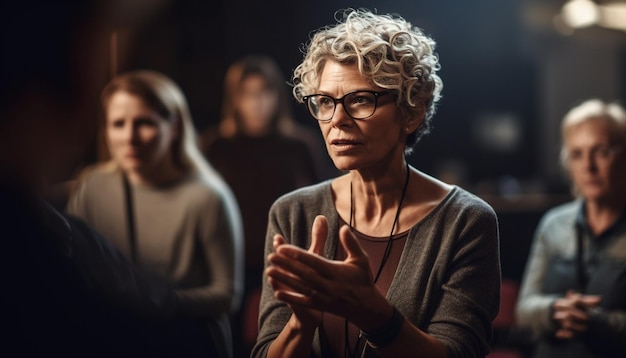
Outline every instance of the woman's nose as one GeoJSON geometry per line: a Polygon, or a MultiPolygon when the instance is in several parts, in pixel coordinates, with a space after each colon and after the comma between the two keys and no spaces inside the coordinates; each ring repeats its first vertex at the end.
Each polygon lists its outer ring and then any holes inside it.
{"type": "Polygon", "coordinates": [[[354,119],[348,115],[342,102],[338,102],[340,103],[336,103],[335,109],[332,117],[330,122],[334,127],[349,126],[354,125],[354,119]]]}
{"type": "Polygon", "coordinates": [[[131,123],[131,124],[126,125],[124,129],[124,140],[129,143],[133,144],[137,142],[139,129],[137,125],[131,123]]]}

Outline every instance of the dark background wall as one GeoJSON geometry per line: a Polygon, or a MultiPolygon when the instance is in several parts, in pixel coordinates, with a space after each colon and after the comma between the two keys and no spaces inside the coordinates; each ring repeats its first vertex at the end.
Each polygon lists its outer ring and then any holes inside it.
{"type": "MultiPolygon", "coordinates": [[[[531,56],[524,48],[526,42],[519,14],[520,1],[506,1],[489,0],[476,2],[440,1],[407,2],[389,1],[377,6],[375,1],[360,1],[357,6],[375,8],[380,12],[397,12],[437,39],[442,68],[441,75],[444,81],[444,95],[435,120],[435,130],[422,146],[428,155],[417,154],[411,159],[425,169],[435,170],[439,158],[456,157],[464,162],[471,161],[479,165],[471,167],[471,179],[494,175],[504,172],[519,175],[531,175],[533,162],[524,167],[511,165],[515,160],[496,162],[483,160],[483,150],[469,151],[458,148],[476,147],[476,139],[472,134],[475,117],[514,113],[528,127],[529,119],[536,117],[535,71],[531,56]]],[[[322,2],[295,2],[283,0],[271,0],[267,2],[233,1],[211,4],[207,1],[182,0],[166,4],[152,20],[136,30],[124,68],[149,67],[167,72],[184,86],[200,129],[217,120],[221,93],[221,76],[229,63],[242,55],[253,52],[263,52],[277,58],[287,77],[301,59],[300,47],[308,38],[310,31],[333,21],[333,11],[355,3],[346,1],[322,2]]],[[[296,107],[302,121],[314,125],[302,108],[296,107]]],[[[512,156],[533,158],[535,153],[507,153],[508,160],[512,156]]],[[[524,139],[533,141],[531,128],[523,128],[528,135],[524,139]]]]}
{"type": "MultiPolygon", "coordinates": [[[[349,7],[366,7],[382,13],[398,13],[436,39],[442,68],[440,73],[444,83],[443,97],[434,120],[434,130],[418,147],[409,160],[415,166],[427,172],[458,183],[482,196],[494,205],[501,218],[504,276],[520,276],[534,228],[541,214],[548,208],[569,198],[567,183],[557,165],[557,156],[560,143],[558,128],[560,119],[567,109],[586,98],[595,97],[626,102],[626,33],[596,28],[578,30],[568,36],[560,35],[552,25],[552,19],[564,1],[556,0],[405,1],[401,0],[361,1],[224,0],[217,2],[205,0],[154,1],[120,2],[111,13],[117,24],[117,41],[111,54],[114,72],[144,67],[159,70],[173,77],[183,88],[188,98],[197,127],[200,131],[218,122],[223,73],[231,62],[244,54],[260,52],[274,56],[287,78],[302,58],[300,49],[312,30],[333,22],[334,10],[349,7]]],[[[294,100],[294,107],[299,121],[314,128],[316,124],[294,100]]]]}

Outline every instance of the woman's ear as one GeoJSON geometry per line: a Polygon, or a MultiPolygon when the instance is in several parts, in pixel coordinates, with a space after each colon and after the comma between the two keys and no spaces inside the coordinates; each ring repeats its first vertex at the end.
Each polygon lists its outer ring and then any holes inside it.
{"type": "Polygon", "coordinates": [[[420,127],[424,120],[425,114],[425,107],[423,103],[421,103],[419,107],[419,112],[410,117],[409,117],[405,123],[404,130],[406,134],[409,134],[414,132],[420,127]]]}

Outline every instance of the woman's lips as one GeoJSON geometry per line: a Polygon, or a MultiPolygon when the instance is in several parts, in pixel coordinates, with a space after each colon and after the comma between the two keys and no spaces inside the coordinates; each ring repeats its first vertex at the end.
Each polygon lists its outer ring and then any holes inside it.
{"type": "Polygon", "coordinates": [[[140,161],[141,159],[140,153],[133,151],[134,152],[129,152],[125,153],[123,157],[125,160],[134,161],[140,161]]]}
{"type": "Polygon", "coordinates": [[[345,139],[336,139],[331,141],[331,147],[335,150],[341,152],[341,151],[345,151],[353,149],[359,145],[361,144],[357,141],[345,139]]]}

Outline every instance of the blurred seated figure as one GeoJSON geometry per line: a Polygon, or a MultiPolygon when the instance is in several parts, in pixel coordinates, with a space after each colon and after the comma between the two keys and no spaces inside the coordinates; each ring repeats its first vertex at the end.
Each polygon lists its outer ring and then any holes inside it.
{"type": "Polygon", "coordinates": [[[540,357],[624,357],[626,349],[626,117],[623,108],[617,104],[609,104],[597,99],[590,99],[575,107],[566,114],[562,123],[562,162],[571,179],[575,199],[548,211],[538,225],[525,271],[516,310],[518,324],[531,330],[536,336],[535,356],[540,357]]]}
{"type": "Polygon", "coordinates": [[[231,345],[228,315],[238,309],[243,288],[243,232],[238,206],[229,188],[203,157],[195,143],[196,135],[186,101],[182,91],[171,79],[160,73],[146,70],[138,70],[118,75],[105,86],[102,95],[102,103],[105,114],[104,135],[111,159],[92,165],[84,170],[68,201],[68,213],[86,221],[139,267],[166,279],[176,286],[181,310],[190,317],[220,319],[223,327],[215,333],[219,341],[226,340],[231,345]]]}
{"type": "Polygon", "coordinates": [[[1,297],[3,330],[0,347],[0,355],[27,357],[213,357],[218,355],[216,342],[206,335],[206,322],[199,322],[181,310],[182,298],[170,283],[137,268],[85,222],[62,215],[45,201],[50,188],[70,178],[89,155],[96,132],[93,112],[106,65],[99,51],[108,44],[99,1],[71,1],[55,2],[36,0],[3,3],[1,18],[3,58],[0,104],[0,224],[2,228],[1,281],[5,288],[1,297]]]}

